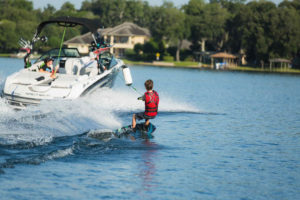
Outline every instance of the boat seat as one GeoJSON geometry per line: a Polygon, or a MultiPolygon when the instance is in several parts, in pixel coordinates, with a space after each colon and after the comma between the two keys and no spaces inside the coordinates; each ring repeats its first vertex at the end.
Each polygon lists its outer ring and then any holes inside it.
{"type": "Polygon", "coordinates": [[[66,60],[65,65],[65,70],[66,74],[71,75],[79,75],[80,70],[82,67],[82,63],[80,59],[76,59],[70,58],[66,60]]]}
{"type": "Polygon", "coordinates": [[[65,63],[65,70],[66,74],[73,75],[74,73],[74,68],[73,64],[74,60],[72,59],[67,59],[65,63]]]}
{"type": "Polygon", "coordinates": [[[86,74],[90,76],[96,76],[98,73],[97,61],[93,60],[89,60],[89,62],[85,63],[85,65],[81,68],[80,75],[82,75],[86,74]]]}
{"type": "Polygon", "coordinates": [[[90,78],[92,76],[96,76],[98,73],[98,69],[96,68],[91,68],[90,72],[89,73],[90,78]]]}
{"type": "Polygon", "coordinates": [[[81,59],[78,59],[74,61],[74,69],[75,67],[74,71],[75,69],[74,75],[75,73],[78,77],[80,74],[80,72],[83,66],[83,63],[81,59]]]}

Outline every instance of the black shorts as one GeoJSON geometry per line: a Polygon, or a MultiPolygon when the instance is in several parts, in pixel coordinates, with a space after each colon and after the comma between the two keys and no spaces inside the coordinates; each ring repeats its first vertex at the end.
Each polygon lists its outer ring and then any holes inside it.
{"type": "Polygon", "coordinates": [[[146,119],[144,120],[153,119],[156,117],[154,115],[153,117],[145,115],[144,112],[139,112],[141,113],[135,113],[135,118],[138,120],[146,119]]]}

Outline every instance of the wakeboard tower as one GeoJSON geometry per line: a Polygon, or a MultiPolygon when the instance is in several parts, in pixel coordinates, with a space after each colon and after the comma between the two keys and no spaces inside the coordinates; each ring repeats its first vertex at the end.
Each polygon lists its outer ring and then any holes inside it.
{"type": "Polygon", "coordinates": [[[93,130],[89,131],[87,135],[90,137],[101,140],[106,141],[108,141],[113,138],[129,138],[133,137],[136,139],[150,139],[154,138],[153,133],[156,129],[156,128],[151,122],[148,127],[145,127],[144,123],[138,123],[140,124],[136,124],[136,127],[134,131],[131,125],[130,125],[122,127],[114,131],[110,130],[93,130]]]}

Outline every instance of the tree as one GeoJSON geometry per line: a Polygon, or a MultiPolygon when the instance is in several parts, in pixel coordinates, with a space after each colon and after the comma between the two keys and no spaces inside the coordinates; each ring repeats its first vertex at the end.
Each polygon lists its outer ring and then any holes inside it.
{"type": "Polygon", "coordinates": [[[295,9],[298,13],[299,15],[300,13],[300,2],[299,0],[295,0],[289,1],[285,0],[283,1],[279,4],[279,8],[287,8],[291,9],[291,8],[295,9]]]}
{"type": "Polygon", "coordinates": [[[95,0],[90,3],[90,6],[86,0],[83,4],[82,11],[92,11],[95,15],[99,16],[99,19],[101,23],[105,27],[110,27],[115,26],[123,22],[123,18],[125,6],[125,1],[121,0],[95,0]]]}
{"type": "MultiPolygon", "coordinates": [[[[145,56],[140,56],[152,60],[158,51],[162,56],[167,54],[164,49],[166,43],[176,51],[176,60],[180,60],[180,47],[183,39],[188,38],[193,44],[193,49],[197,51],[206,49],[216,51],[223,50],[238,54],[242,49],[246,54],[248,60],[255,63],[268,62],[269,58],[279,57],[292,58],[300,54],[300,0],[285,0],[277,6],[271,2],[265,1],[251,2],[245,5],[245,0],[211,0],[207,3],[203,0],[191,0],[180,9],[176,8],[173,3],[165,1],[162,6],[151,6],[146,2],[142,0],[84,0],[80,10],[76,10],[71,1],[64,3],[58,11],[50,3],[43,9],[34,9],[31,0],[0,0],[0,52],[14,51],[18,49],[18,39],[22,37],[27,40],[31,39],[37,25],[42,21],[55,17],[67,15],[75,17],[82,17],[99,20],[104,27],[112,27],[128,21],[150,29],[153,39],[143,46],[145,56]]],[[[60,44],[63,28],[49,25],[44,28],[43,34],[49,37],[47,48],[53,48],[60,44]]],[[[66,31],[65,40],[87,31],[77,27],[66,31]]],[[[37,43],[36,48],[41,44],[37,43]]]]}
{"type": "Polygon", "coordinates": [[[274,40],[270,46],[269,53],[269,57],[280,57],[291,58],[295,56],[300,50],[300,16],[297,11],[297,10],[292,7],[288,8],[283,7],[279,7],[276,11],[273,16],[272,24],[270,26],[270,37],[274,40]]]}
{"type": "Polygon", "coordinates": [[[182,40],[188,38],[190,32],[189,29],[185,14],[181,11],[176,8],[175,8],[173,4],[169,2],[164,2],[164,3],[161,7],[157,7],[154,11],[155,12],[152,23],[151,30],[152,33],[157,41],[162,40],[166,40],[167,43],[171,45],[175,45],[177,49],[176,54],[176,60],[179,61],[180,59],[180,49],[182,44],[182,40]]]}
{"type": "Polygon", "coordinates": [[[205,51],[205,45],[206,41],[211,41],[214,50],[220,50],[223,46],[225,34],[225,27],[226,21],[229,16],[226,9],[221,7],[222,6],[218,3],[205,4],[203,0],[190,0],[188,4],[184,8],[185,12],[188,16],[188,18],[191,24],[191,39],[196,47],[198,43],[201,43],[201,51],[205,51]]]}
{"type": "Polygon", "coordinates": [[[4,52],[8,52],[14,50],[18,48],[17,43],[17,36],[15,33],[16,27],[16,23],[8,20],[2,20],[0,24],[0,41],[1,51],[4,52]]]}
{"type": "Polygon", "coordinates": [[[1,0],[0,3],[0,5],[2,8],[13,7],[17,9],[20,9],[28,11],[32,11],[33,9],[33,3],[31,1],[23,0],[1,0]]]}
{"type": "Polygon", "coordinates": [[[143,27],[150,25],[150,20],[152,16],[151,12],[151,8],[148,3],[141,0],[133,0],[129,1],[121,0],[95,0],[91,2],[85,0],[82,4],[81,11],[90,11],[99,17],[101,23],[105,27],[110,27],[118,25],[126,21],[129,21],[137,24],[143,27]]]}
{"type": "Polygon", "coordinates": [[[252,2],[244,6],[240,10],[232,20],[231,23],[230,39],[231,45],[236,52],[242,49],[246,50],[248,61],[254,61],[255,64],[266,62],[268,62],[270,56],[274,50],[272,47],[274,44],[274,37],[273,32],[278,28],[276,24],[278,23],[278,11],[275,4],[271,2],[252,2]]]}
{"type": "Polygon", "coordinates": [[[60,10],[66,10],[72,12],[76,11],[75,6],[71,3],[67,1],[68,2],[66,2],[62,5],[60,10]]]}
{"type": "Polygon", "coordinates": [[[140,25],[144,17],[144,6],[142,1],[126,1],[126,5],[124,9],[123,20],[126,21],[130,21],[132,22],[140,25]]]}
{"type": "Polygon", "coordinates": [[[24,37],[28,40],[29,34],[33,29],[31,25],[34,25],[37,20],[36,13],[33,9],[32,3],[25,0],[2,0],[0,3],[0,27],[1,25],[0,38],[1,44],[0,51],[4,51],[8,52],[17,50],[19,48],[18,44],[18,40],[20,37],[24,37]]]}

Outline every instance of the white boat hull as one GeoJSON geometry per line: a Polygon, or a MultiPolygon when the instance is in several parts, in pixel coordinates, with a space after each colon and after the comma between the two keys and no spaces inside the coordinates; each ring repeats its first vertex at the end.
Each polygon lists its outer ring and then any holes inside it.
{"type": "Polygon", "coordinates": [[[20,108],[29,105],[35,104],[39,104],[41,100],[62,99],[75,99],[84,96],[93,92],[97,89],[103,87],[112,87],[118,73],[120,69],[124,64],[121,60],[118,60],[118,63],[110,69],[105,71],[102,73],[93,76],[83,75],[77,75],[59,74],[58,72],[56,79],[52,79],[49,73],[38,72],[25,69],[22,70],[13,74],[7,78],[3,91],[3,96],[9,104],[15,107],[20,108]],[[37,81],[42,78],[44,80],[37,81]]]}
{"type": "MultiPolygon", "coordinates": [[[[27,41],[21,38],[19,42],[22,48],[27,53],[24,58],[24,66],[25,68],[7,77],[2,94],[2,95],[10,105],[18,108],[22,108],[27,105],[32,104],[37,104],[44,100],[75,99],[88,94],[100,87],[112,87],[118,72],[121,68],[125,68],[123,61],[114,57],[108,49],[112,47],[107,44],[102,36],[98,33],[99,24],[94,20],[66,16],[62,16],[44,21],[39,24],[31,41],[27,41]],[[77,48],[70,48],[62,47],[52,49],[46,52],[31,65],[30,59],[29,59],[35,43],[39,41],[43,42],[47,42],[47,37],[40,35],[43,29],[50,24],[54,24],[65,27],[73,27],[78,25],[83,26],[88,29],[91,33],[90,49],[89,56],[83,56],[79,53],[77,48]],[[55,79],[51,78],[50,74],[47,70],[53,72],[55,69],[56,74],[55,79]],[[51,65],[55,63],[55,68],[51,65]]],[[[126,78],[127,82],[126,84],[130,85],[129,75],[127,74],[126,78]]],[[[62,39],[64,39],[64,33],[62,39]]]]}

